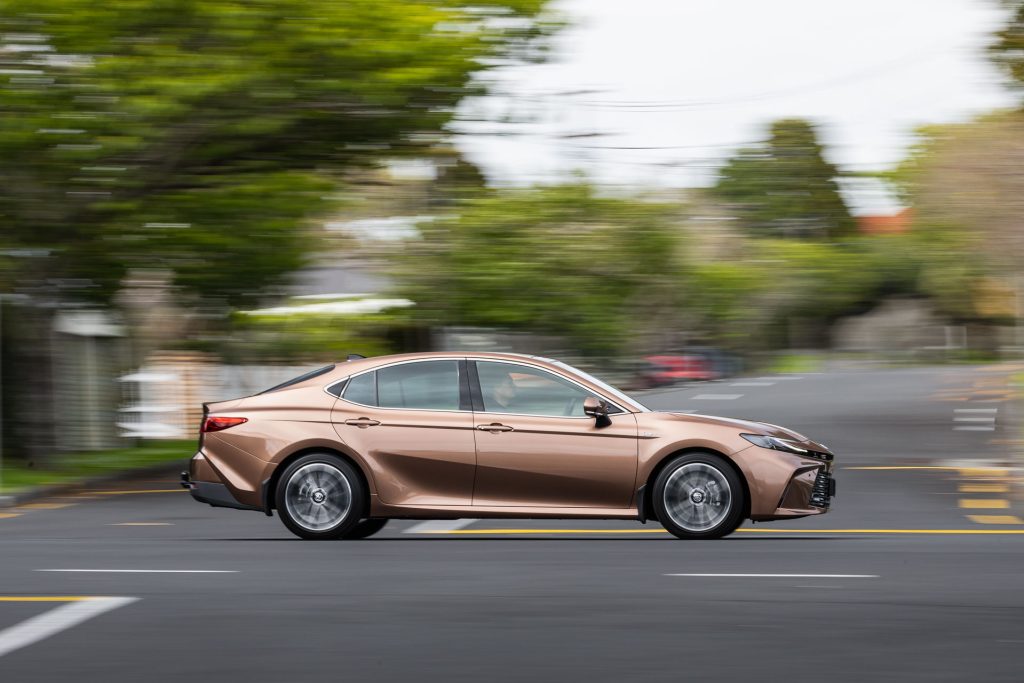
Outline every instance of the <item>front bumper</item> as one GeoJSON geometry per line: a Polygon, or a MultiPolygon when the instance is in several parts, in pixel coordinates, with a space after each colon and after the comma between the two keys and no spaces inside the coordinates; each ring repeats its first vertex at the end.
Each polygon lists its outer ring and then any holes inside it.
{"type": "Polygon", "coordinates": [[[836,493],[836,482],[832,475],[831,463],[818,465],[806,466],[796,470],[783,491],[776,510],[770,515],[761,518],[761,522],[776,519],[787,519],[824,514],[830,510],[833,497],[836,493]]]}
{"type": "Polygon", "coordinates": [[[821,456],[800,455],[753,445],[730,456],[740,468],[746,478],[751,496],[750,519],[756,522],[796,518],[823,514],[829,511],[836,491],[833,476],[836,464],[831,452],[821,451],[821,456]]]}

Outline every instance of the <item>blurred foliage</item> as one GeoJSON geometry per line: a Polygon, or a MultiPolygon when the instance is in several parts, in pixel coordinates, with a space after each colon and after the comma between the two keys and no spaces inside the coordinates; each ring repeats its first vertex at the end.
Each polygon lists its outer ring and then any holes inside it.
{"type": "Polygon", "coordinates": [[[729,238],[739,257],[707,261],[694,246],[723,236],[701,234],[698,222],[686,226],[683,206],[653,203],[638,197],[605,197],[583,182],[564,186],[491,191],[485,196],[460,202],[448,216],[419,224],[421,238],[407,242],[396,256],[401,295],[418,302],[412,314],[428,325],[462,325],[524,330],[563,337],[589,356],[627,356],[697,344],[709,344],[740,352],[776,348],[793,342],[792,323],[809,329],[796,339],[827,343],[827,326],[838,317],[865,312],[884,295],[913,293],[918,276],[908,236],[850,237],[842,243],[739,235],[729,238]]]}
{"type": "Polygon", "coordinates": [[[840,194],[836,179],[840,172],[825,159],[814,128],[810,123],[799,119],[783,119],[772,124],[769,139],[759,146],[740,150],[721,170],[715,193],[722,201],[734,206],[749,233],[764,236],[833,239],[848,236],[855,228],[854,222],[840,194]]]}
{"type": "Polygon", "coordinates": [[[700,326],[709,342],[737,351],[752,351],[783,347],[795,343],[813,341],[814,345],[827,344],[827,326],[840,317],[865,312],[885,295],[914,293],[917,263],[907,252],[908,238],[899,235],[852,238],[840,244],[789,239],[747,238],[744,243],[744,257],[736,261],[694,265],[689,277],[700,326]],[[794,336],[790,324],[804,326],[806,333],[794,336]]]}
{"type": "Polygon", "coordinates": [[[984,115],[969,123],[926,127],[919,131],[919,142],[904,161],[890,176],[914,210],[913,231],[915,256],[922,261],[921,291],[935,298],[942,311],[960,320],[1008,320],[1014,316],[1015,296],[1024,296],[1022,274],[1024,259],[1024,230],[1020,218],[1024,213],[1024,125],[1024,112],[1006,111],[984,115]]]}
{"type": "Polygon", "coordinates": [[[438,142],[460,99],[483,90],[473,74],[492,64],[539,56],[537,39],[551,27],[538,18],[544,0],[481,0],[469,6],[448,0],[110,0],[6,0],[0,7],[0,109],[0,247],[37,257],[5,260],[5,279],[26,289],[59,289],[57,296],[107,300],[128,268],[163,268],[173,270],[175,283],[206,300],[237,306],[256,298],[303,264],[308,247],[301,226],[329,209],[335,172],[390,155],[412,154],[438,142]]]}
{"type": "Polygon", "coordinates": [[[257,315],[238,313],[233,316],[232,335],[225,341],[218,341],[217,350],[229,363],[322,362],[333,362],[344,359],[350,352],[367,356],[383,355],[400,351],[394,337],[412,326],[409,313],[402,308],[373,314],[352,315],[297,314],[279,315],[257,315]]]}
{"type": "Polygon", "coordinates": [[[695,264],[689,273],[686,283],[690,301],[697,302],[695,323],[703,332],[704,340],[731,350],[744,350],[761,346],[757,332],[759,321],[763,322],[767,317],[766,310],[758,300],[765,286],[764,274],[747,262],[734,262],[720,261],[695,264]]]}
{"type": "Polygon", "coordinates": [[[1010,18],[1006,27],[996,33],[994,42],[989,47],[990,54],[994,61],[1004,69],[1010,77],[1013,85],[1019,89],[1024,85],[1024,3],[1019,0],[1003,0],[1010,10],[1010,18]]]}
{"type": "Polygon", "coordinates": [[[630,340],[663,326],[671,329],[679,311],[682,234],[669,220],[674,207],[628,198],[602,197],[584,182],[562,186],[496,191],[457,203],[450,214],[420,225],[421,238],[409,241],[398,258],[399,293],[417,302],[416,314],[428,324],[488,326],[536,331],[569,339],[585,354],[597,355],[622,352],[630,340]]]}

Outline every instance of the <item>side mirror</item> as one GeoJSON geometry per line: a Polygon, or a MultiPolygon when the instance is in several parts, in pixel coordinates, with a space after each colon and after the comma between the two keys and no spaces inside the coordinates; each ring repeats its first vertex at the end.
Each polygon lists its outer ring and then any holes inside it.
{"type": "Polygon", "coordinates": [[[596,427],[601,428],[609,426],[612,422],[608,416],[608,407],[606,402],[594,396],[588,396],[583,403],[583,410],[586,416],[594,417],[596,421],[595,423],[596,427]]]}

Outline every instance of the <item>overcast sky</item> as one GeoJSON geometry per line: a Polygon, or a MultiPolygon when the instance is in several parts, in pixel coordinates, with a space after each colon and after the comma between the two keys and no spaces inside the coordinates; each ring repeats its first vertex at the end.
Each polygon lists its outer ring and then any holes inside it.
{"type": "Polygon", "coordinates": [[[510,96],[494,96],[466,105],[467,114],[530,116],[531,123],[468,123],[458,145],[498,184],[548,183],[578,168],[600,182],[642,186],[689,186],[709,183],[717,163],[739,145],[761,139],[767,122],[780,117],[806,117],[818,123],[831,160],[848,170],[871,170],[891,166],[905,154],[915,128],[923,124],[965,120],[975,114],[1014,103],[998,72],[986,59],[983,49],[1006,17],[997,0],[559,0],[552,5],[571,23],[558,37],[550,63],[503,70],[496,78],[510,96]]]}

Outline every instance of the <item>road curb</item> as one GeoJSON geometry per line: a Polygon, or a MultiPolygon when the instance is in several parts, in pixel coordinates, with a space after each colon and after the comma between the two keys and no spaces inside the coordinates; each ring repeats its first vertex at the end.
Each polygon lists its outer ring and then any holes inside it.
{"type": "Polygon", "coordinates": [[[176,475],[183,470],[188,468],[188,458],[177,461],[173,461],[120,471],[109,474],[84,478],[58,484],[34,487],[14,492],[0,496],[0,508],[13,507],[44,498],[66,494],[84,489],[132,480],[140,477],[166,475],[176,475]]]}

